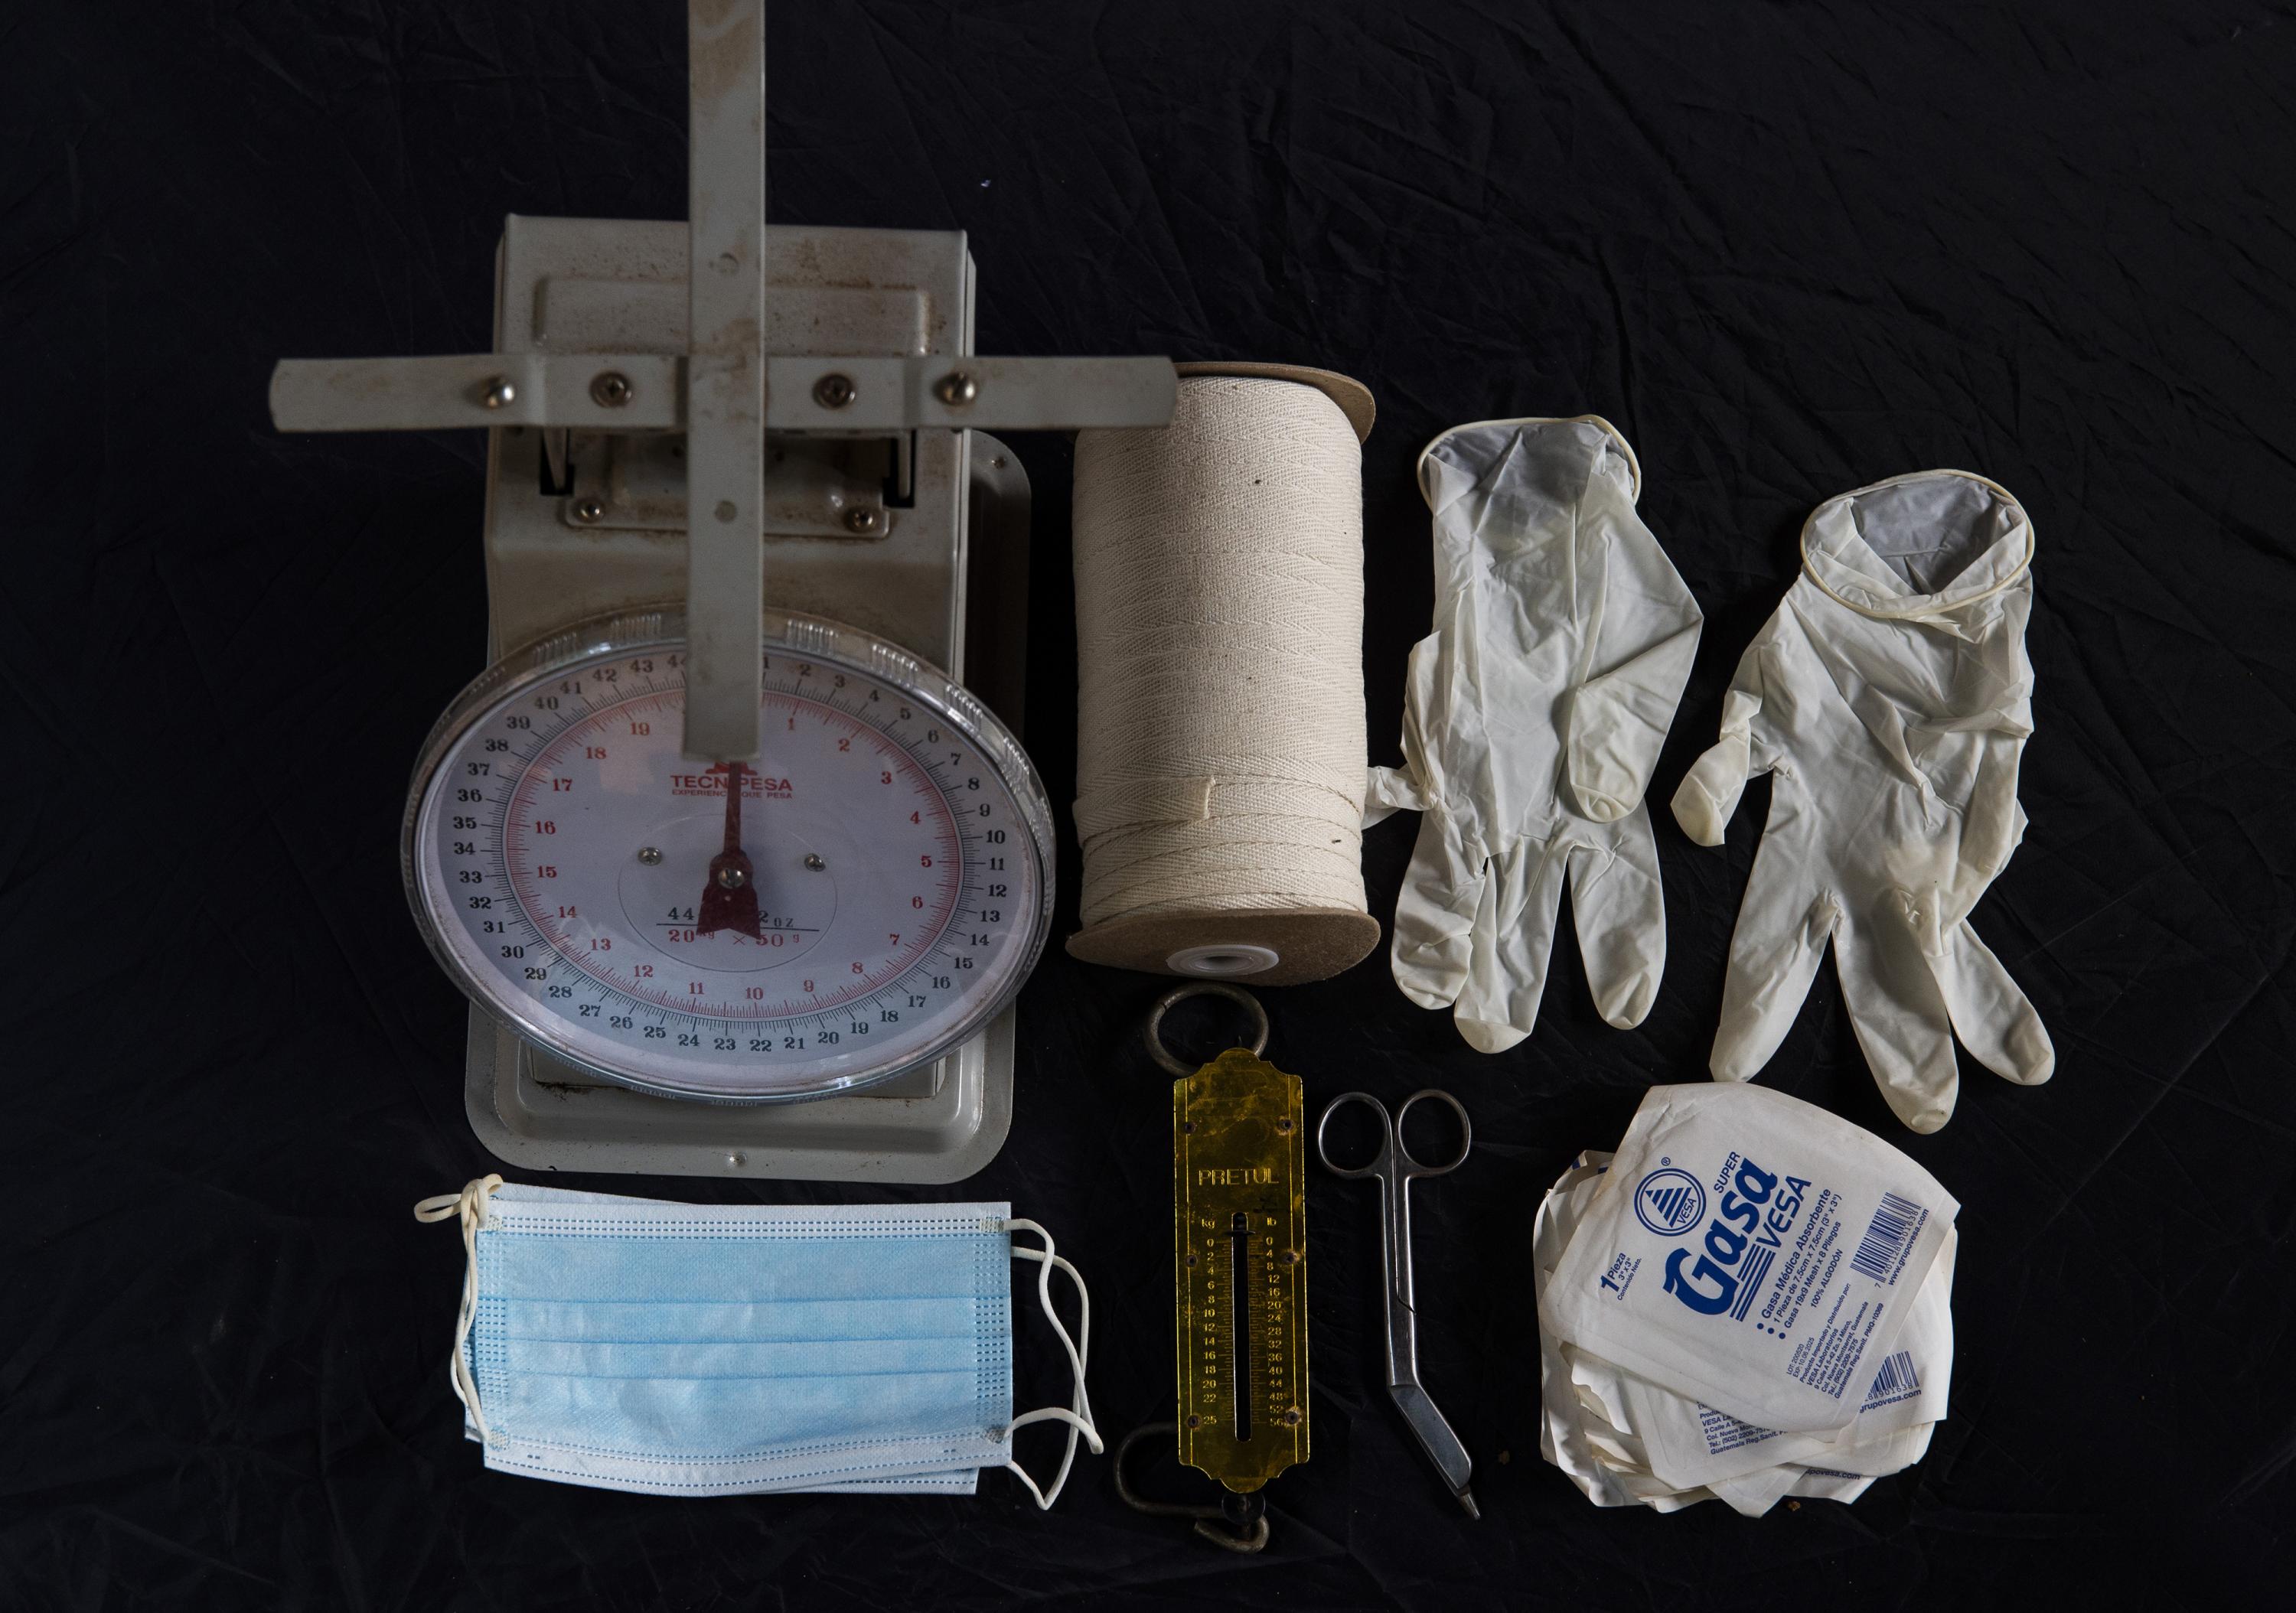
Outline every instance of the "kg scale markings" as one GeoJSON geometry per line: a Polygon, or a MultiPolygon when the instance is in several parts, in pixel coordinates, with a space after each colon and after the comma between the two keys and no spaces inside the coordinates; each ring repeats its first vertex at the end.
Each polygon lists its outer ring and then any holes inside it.
{"type": "Polygon", "coordinates": [[[566,1059],[650,1093],[722,1101],[807,1096],[859,1085],[922,1060],[978,1030],[1027,973],[1048,923],[1050,812],[1017,746],[953,684],[931,692],[922,663],[899,681],[860,669],[872,652],[882,667],[898,652],[831,625],[775,617],[761,662],[760,763],[697,764],[679,751],[685,657],[674,612],[604,624],[597,635],[484,680],[442,719],[410,798],[408,880],[426,935],[446,966],[526,1037],[566,1059]],[[785,650],[799,626],[809,632],[810,651],[785,650]]]}
{"type": "Polygon", "coordinates": [[[1303,1083],[1246,1050],[1236,1047],[1174,1085],[1176,1357],[1178,1459],[1240,1494],[1256,1491],[1283,1469],[1306,1460],[1309,1445],[1306,1355],[1303,1083]]]}
{"type": "Polygon", "coordinates": [[[487,548],[492,665],[447,708],[419,756],[405,821],[402,867],[418,928],[472,1003],[465,1110],[488,1149],[516,1164],[562,1167],[946,1183],[985,1165],[1010,1125],[1011,1003],[1043,947],[1052,916],[1053,818],[1042,786],[998,708],[1017,716],[1025,611],[1027,477],[987,430],[1164,425],[1177,384],[1165,359],[988,358],[972,354],[973,266],[962,233],[764,225],[762,0],[693,0],[690,224],[510,218],[497,263],[496,351],[465,356],[282,362],[272,381],[273,416],[283,430],[488,428],[487,548]],[[960,684],[972,659],[987,701],[960,684]]]}
{"type": "Polygon", "coordinates": [[[1263,1488],[1275,1475],[1309,1457],[1311,1396],[1308,1380],[1303,1081],[1263,1060],[1268,1025],[1256,997],[1232,984],[1198,981],[1175,988],[1158,1001],[1144,1035],[1151,1056],[1172,1075],[1173,1240],[1176,1454],[1179,1462],[1214,1478],[1232,1494],[1220,1511],[1256,1552],[1267,1540],[1263,1488]],[[1228,1049],[1193,1072],[1164,1045],[1160,1030],[1167,1011],[1186,997],[1223,996],[1245,1007],[1258,1026],[1252,1042],[1228,1049]]]}

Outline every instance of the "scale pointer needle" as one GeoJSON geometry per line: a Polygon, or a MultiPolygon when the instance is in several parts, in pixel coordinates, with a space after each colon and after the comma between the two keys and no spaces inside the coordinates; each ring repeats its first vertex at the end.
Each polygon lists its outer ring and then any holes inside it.
{"type": "Polygon", "coordinates": [[[751,861],[742,847],[742,808],[747,767],[742,762],[730,762],[708,770],[725,774],[726,799],[721,851],[709,863],[709,876],[699,908],[698,934],[707,936],[728,929],[762,942],[759,906],[751,861]]]}

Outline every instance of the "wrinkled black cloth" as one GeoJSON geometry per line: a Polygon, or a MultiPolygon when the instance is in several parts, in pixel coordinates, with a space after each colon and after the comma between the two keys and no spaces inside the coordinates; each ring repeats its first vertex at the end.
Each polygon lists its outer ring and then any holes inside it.
{"type": "MultiPolygon", "coordinates": [[[[0,1608],[649,1609],[1159,1607],[1689,1609],[2256,1605],[2296,1570],[2296,1071],[2294,404],[2296,15],[2264,0],[1947,5],[1558,4],[777,4],[769,23],[773,219],[969,231],[982,350],[1292,360],[1358,376],[1382,410],[1364,460],[1372,759],[1395,760],[1406,649],[1429,628],[1431,571],[1413,459],[1439,429],[1486,417],[1600,412],[1637,448],[1645,514],[1708,614],[1697,668],[1650,791],[1660,806],[1714,732],[1731,667],[1794,574],[1800,521],[1828,495],[1923,467],[1970,468],[2011,487],[2038,524],[2027,842],[1973,916],[2055,1037],[2056,1079],[2021,1091],[1966,1060],[1959,1114],[1935,1137],[1905,1133],[1876,1096],[1827,970],[1766,1079],[1866,1125],[1927,1166],[1964,1200],[1953,1409],[1925,1461],[1852,1505],[1602,1512],[1542,1462],[1528,1235],[1536,1198],[1575,1150],[1614,1143],[1649,1083],[1702,1078],[1765,791],[1709,852],[1657,813],[1671,951],[1656,1010],[1630,1033],[1600,1024],[1568,943],[1528,1044],[1486,1058],[1393,989],[1383,951],[1340,980],[1267,993],[1275,1056],[1310,1093],[1447,1087],[1473,1112],[1472,1158],[1414,1194],[1423,1372],[1474,1458],[1479,1525],[1444,1495],[1382,1390],[1375,1205],[1361,1183],[1311,1184],[1314,1458],[1272,1486],[1273,1543],[1238,1559],[1122,1506],[1096,1460],[1049,1517],[996,1472],[974,1498],[661,1500],[485,1472],[445,1381],[462,1249],[407,1207],[491,1169],[462,1114],[463,1002],[420,945],[399,889],[395,843],[408,769],[430,719],[484,659],[480,434],[283,438],[265,411],[276,357],[483,350],[502,216],[683,217],[685,21],[674,0],[113,4],[24,0],[0,20],[0,1131],[12,1177],[0,1257],[0,1608]]],[[[573,1185],[688,1199],[1005,1198],[1053,1228],[1095,1285],[1094,1399],[1111,1436],[1171,1413],[1167,1080],[1137,1047],[1158,980],[1075,964],[1054,947],[1023,995],[1015,1126],[994,1166],[956,1188],[882,1190],[611,1177],[573,1185]]],[[[1036,493],[1029,739],[1056,801],[1074,778],[1068,444],[1021,438],[1036,493]]],[[[1372,911],[1389,918],[1414,831],[1407,815],[1366,837],[1372,911]]],[[[1021,1324],[1021,1404],[1066,1396],[1043,1330],[1021,1324]]],[[[1203,1494],[1166,1461],[1141,1482],[1174,1499],[1203,1494]]],[[[1061,934],[1074,927],[1075,850],[1062,845],[1061,934]]]]}

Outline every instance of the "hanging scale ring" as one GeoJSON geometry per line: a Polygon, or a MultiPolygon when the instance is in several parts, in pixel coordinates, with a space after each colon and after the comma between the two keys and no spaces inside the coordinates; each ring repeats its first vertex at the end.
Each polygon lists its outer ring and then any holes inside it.
{"type": "Polygon", "coordinates": [[[1144,1037],[1149,1052],[1161,1068],[1183,1079],[1195,1073],[1195,1069],[1172,1054],[1160,1039],[1160,1026],[1167,1012],[1179,1003],[1193,996],[1218,995],[1240,1003],[1248,1010],[1257,1028],[1248,1049],[1256,1057],[1263,1052],[1269,1036],[1269,1022],[1261,1003],[1251,993],[1233,984],[1201,980],[1182,985],[1163,995],[1156,1003],[1145,1024],[1144,1037]]]}

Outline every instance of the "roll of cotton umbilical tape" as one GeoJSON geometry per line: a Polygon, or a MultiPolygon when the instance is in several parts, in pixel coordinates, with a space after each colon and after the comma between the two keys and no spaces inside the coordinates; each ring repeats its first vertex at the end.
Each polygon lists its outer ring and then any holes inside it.
{"type": "Polygon", "coordinates": [[[1366,753],[1360,651],[1363,608],[1360,445],[1373,421],[1372,397],[1356,381],[1324,371],[1259,364],[1182,364],[1175,420],[1167,430],[1086,430],[1078,434],[1073,518],[1079,666],[1077,826],[1084,854],[1080,929],[1067,946],[1081,960],[1153,972],[1283,984],[1325,978],[1360,961],[1378,944],[1380,926],[1367,913],[1359,863],[1366,753]]]}

